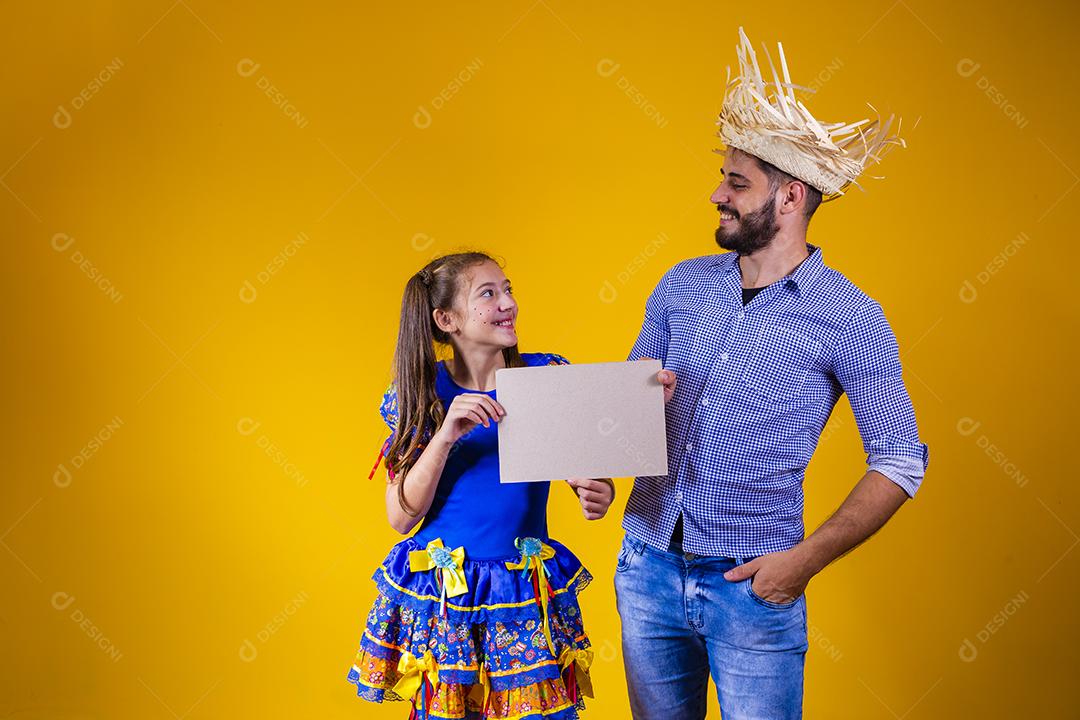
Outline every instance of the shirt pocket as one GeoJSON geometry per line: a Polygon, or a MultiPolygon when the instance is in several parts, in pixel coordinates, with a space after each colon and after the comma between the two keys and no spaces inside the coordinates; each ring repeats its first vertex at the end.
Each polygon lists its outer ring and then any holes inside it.
{"type": "Polygon", "coordinates": [[[825,346],[819,341],[799,331],[780,325],[765,325],[755,339],[742,374],[743,383],[755,394],[766,401],[777,404],[789,403],[798,400],[805,390],[810,373],[816,368],[825,346]]]}

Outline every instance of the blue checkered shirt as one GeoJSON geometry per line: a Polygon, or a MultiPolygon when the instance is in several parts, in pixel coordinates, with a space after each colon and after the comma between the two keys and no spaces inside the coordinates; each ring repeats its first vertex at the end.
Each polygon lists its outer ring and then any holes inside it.
{"type": "Polygon", "coordinates": [[[821,248],[808,244],[809,255],[792,273],[764,288],[744,307],[738,253],[731,252],[690,259],[675,265],[664,275],[646,302],[644,324],[628,359],[656,358],[677,375],[676,390],[666,409],[669,475],[635,478],[622,525],[629,534],[654,547],[666,550],[679,514],[683,516],[683,550],[699,554],[743,558],[789,549],[803,540],[803,476],[834,406],[846,391],[871,469],[880,472],[913,497],[928,465],[928,447],[920,441],[912,405],[903,381],[897,343],[880,305],[823,262],[821,248]]]}

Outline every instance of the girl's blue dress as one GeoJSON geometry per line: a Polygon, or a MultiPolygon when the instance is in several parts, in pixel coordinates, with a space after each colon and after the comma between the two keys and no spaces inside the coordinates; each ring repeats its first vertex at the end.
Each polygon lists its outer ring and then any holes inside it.
{"type": "MultiPolygon", "coordinates": [[[[356,685],[359,697],[372,701],[411,699],[416,718],[504,718],[518,720],[569,720],[585,707],[581,696],[591,694],[589,671],[593,653],[583,627],[577,595],[593,578],[571,551],[548,536],[546,514],[550,483],[499,483],[498,422],[489,427],[478,426],[461,438],[449,455],[431,506],[417,533],[394,546],[373,576],[378,592],[347,679],[356,685]]],[[[435,388],[445,410],[457,395],[471,391],[458,386],[440,361],[435,388]]],[[[397,423],[396,395],[392,386],[384,396],[380,411],[393,433],[397,423]]],[[[522,354],[527,365],[568,364],[564,357],[548,353],[522,354]]],[[[484,393],[497,399],[496,390],[484,393]]]]}

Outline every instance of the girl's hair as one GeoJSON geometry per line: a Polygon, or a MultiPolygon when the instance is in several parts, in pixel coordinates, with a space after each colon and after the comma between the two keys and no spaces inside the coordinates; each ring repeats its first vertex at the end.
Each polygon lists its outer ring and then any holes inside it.
{"type": "MultiPolygon", "coordinates": [[[[465,278],[465,271],[488,261],[499,263],[484,252],[463,252],[437,257],[408,280],[403,295],[400,325],[393,363],[394,385],[396,389],[398,414],[396,431],[385,457],[391,483],[397,483],[399,503],[407,514],[414,516],[418,513],[408,505],[404,493],[404,477],[415,463],[419,452],[441,426],[444,418],[442,403],[436,393],[436,361],[435,344],[450,345],[450,335],[435,324],[433,316],[434,309],[452,310],[465,278]]],[[[506,367],[519,367],[525,365],[516,345],[503,350],[506,367]]]]}

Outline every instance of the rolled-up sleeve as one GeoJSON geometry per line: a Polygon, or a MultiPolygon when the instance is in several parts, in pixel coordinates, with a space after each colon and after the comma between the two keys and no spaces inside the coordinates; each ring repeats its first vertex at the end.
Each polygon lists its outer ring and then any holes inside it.
{"type": "Polygon", "coordinates": [[[909,497],[913,497],[921,484],[928,464],[928,446],[920,441],[913,406],[903,380],[897,341],[880,304],[874,302],[859,309],[841,335],[834,351],[833,368],[835,376],[848,397],[867,456],[868,469],[881,473],[902,488],[909,497]]]}
{"type": "Polygon", "coordinates": [[[666,304],[667,300],[667,289],[670,271],[663,276],[650,295],[646,302],[644,320],[637,339],[628,356],[627,361],[635,361],[642,358],[659,359],[665,365],[670,336],[667,320],[666,304]]]}

